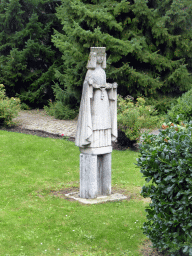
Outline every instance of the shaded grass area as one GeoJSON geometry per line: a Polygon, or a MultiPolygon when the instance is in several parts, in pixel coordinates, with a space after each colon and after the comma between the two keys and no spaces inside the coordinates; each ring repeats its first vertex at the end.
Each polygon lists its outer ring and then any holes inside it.
{"type": "Polygon", "coordinates": [[[140,245],[146,238],[142,233],[142,226],[145,219],[145,204],[139,195],[141,188],[144,184],[144,180],[138,168],[134,164],[139,153],[130,150],[122,151],[118,151],[114,150],[112,154],[112,191],[122,190],[131,195],[130,200],[111,202],[95,205],[84,205],[78,202],[55,196],[51,191],[58,191],[73,187],[79,187],[79,149],[72,142],[9,132],[5,131],[0,131],[0,231],[0,255],[103,255],[130,255],[137,256],[142,255],[140,252],[140,245]]]}

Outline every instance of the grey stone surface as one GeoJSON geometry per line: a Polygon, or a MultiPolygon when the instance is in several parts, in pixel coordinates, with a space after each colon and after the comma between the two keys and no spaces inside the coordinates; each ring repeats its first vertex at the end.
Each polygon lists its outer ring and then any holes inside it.
{"type": "Polygon", "coordinates": [[[117,83],[110,84],[106,82],[106,76],[105,72],[106,64],[106,58],[105,47],[91,47],[90,55],[87,66],[88,70],[83,84],[83,88],[76,133],[75,143],[80,149],[80,198],[95,198],[99,195],[109,195],[111,192],[111,163],[112,141],[116,141],[117,137],[117,83]]]}
{"type": "Polygon", "coordinates": [[[97,198],[93,199],[87,199],[81,198],[79,192],[72,192],[74,193],[65,194],[65,196],[73,199],[85,204],[95,204],[102,203],[110,201],[118,201],[127,199],[127,197],[123,195],[118,193],[112,194],[108,196],[98,196],[97,198]]]}
{"type": "Polygon", "coordinates": [[[85,148],[80,148],[80,152],[83,153],[88,154],[92,154],[96,155],[110,153],[112,152],[112,146],[106,146],[108,147],[93,148],[89,147],[85,148]]]}
{"type": "Polygon", "coordinates": [[[111,193],[111,153],[106,154],[96,155],[85,154],[81,153],[80,156],[80,197],[83,198],[96,198],[101,195],[110,195],[111,193]]]}
{"type": "Polygon", "coordinates": [[[98,193],[97,192],[97,155],[82,154],[81,152],[80,157],[80,197],[83,198],[96,198],[98,193]]]}
{"type": "Polygon", "coordinates": [[[106,60],[105,47],[91,47],[91,50],[87,66],[88,70],[83,84],[83,88],[80,107],[77,126],[77,130],[76,134],[75,143],[80,149],[81,153],[87,153],[94,154],[93,150],[97,150],[97,154],[103,154],[104,147],[105,148],[105,153],[111,153],[111,142],[117,140],[117,83],[110,84],[106,82],[106,75],[104,69],[106,66],[106,60]]]}
{"type": "Polygon", "coordinates": [[[98,195],[110,195],[111,193],[111,153],[107,153],[109,154],[99,155],[98,154],[97,161],[97,169],[98,191],[98,195]]]}

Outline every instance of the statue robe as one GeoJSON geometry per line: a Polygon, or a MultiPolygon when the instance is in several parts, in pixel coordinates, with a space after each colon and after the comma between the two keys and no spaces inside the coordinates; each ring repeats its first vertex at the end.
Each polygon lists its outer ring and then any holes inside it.
{"type": "Polygon", "coordinates": [[[89,69],[87,72],[83,87],[81,102],[80,107],[78,120],[76,137],[75,144],[81,148],[99,148],[104,147],[111,146],[111,141],[115,141],[117,137],[117,89],[113,88],[111,84],[106,84],[106,77],[105,72],[102,68],[93,70],[89,69]],[[93,85],[89,85],[89,81],[91,78],[94,82],[93,85]],[[106,87],[105,89],[100,87],[104,86],[106,87]]]}

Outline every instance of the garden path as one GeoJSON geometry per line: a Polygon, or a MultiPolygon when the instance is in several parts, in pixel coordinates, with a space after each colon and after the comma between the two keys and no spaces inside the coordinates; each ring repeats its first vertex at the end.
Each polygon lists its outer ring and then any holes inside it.
{"type": "Polygon", "coordinates": [[[19,115],[15,118],[13,120],[21,129],[36,130],[43,131],[49,133],[60,135],[64,134],[64,136],[71,137],[75,137],[76,131],[77,122],[77,118],[73,120],[60,120],[46,114],[46,112],[42,109],[38,110],[34,109],[36,110],[23,110],[19,112],[19,115]]]}
{"type": "MultiPolygon", "coordinates": [[[[20,111],[18,116],[12,120],[21,128],[30,130],[43,131],[49,133],[60,135],[64,134],[64,136],[71,137],[75,137],[76,132],[77,120],[77,116],[75,119],[71,120],[60,120],[48,115],[43,109],[38,110],[34,109],[36,110],[24,110],[20,111]]],[[[158,128],[149,133],[157,135],[159,132],[158,128]]],[[[145,129],[143,129],[144,133],[145,129]]]]}

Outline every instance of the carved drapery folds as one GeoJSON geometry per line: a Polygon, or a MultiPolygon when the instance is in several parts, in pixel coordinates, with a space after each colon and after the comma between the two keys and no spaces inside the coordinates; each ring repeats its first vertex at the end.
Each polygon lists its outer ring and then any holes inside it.
{"type": "Polygon", "coordinates": [[[90,55],[87,66],[88,70],[83,84],[83,88],[78,121],[76,137],[75,144],[80,147],[80,151],[83,152],[83,149],[97,149],[97,153],[99,147],[106,147],[105,153],[111,152],[111,141],[115,141],[117,137],[117,84],[115,83],[111,84],[106,82],[106,76],[105,72],[106,64],[106,58],[105,47],[91,47],[90,55]],[[100,142],[97,140],[103,140],[100,142]]]}

